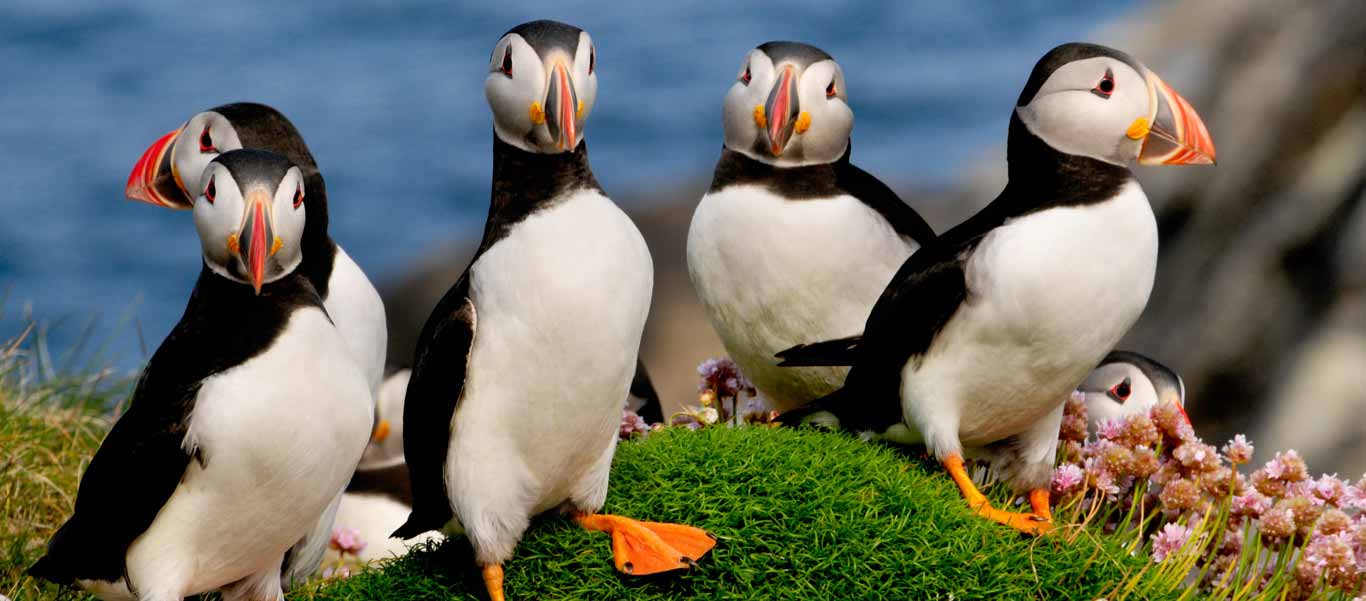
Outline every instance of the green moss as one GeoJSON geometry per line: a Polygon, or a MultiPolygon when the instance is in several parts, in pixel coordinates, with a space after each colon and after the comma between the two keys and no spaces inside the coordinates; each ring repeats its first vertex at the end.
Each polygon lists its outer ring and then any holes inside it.
{"type": "MultiPolygon", "coordinates": [[[[1127,556],[1115,542],[1081,537],[1068,544],[1059,536],[1031,539],[973,516],[948,478],[935,467],[890,449],[834,433],[758,428],[734,430],[717,428],[696,432],[671,430],[620,446],[605,511],[645,519],[682,522],[706,528],[721,539],[715,550],[690,572],[648,577],[621,576],[612,568],[609,537],[581,530],[568,520],[554,516],[534,523],[506,568],[508,599],[1092,599],[1101,597],[1142,568],[1147,558],[1127,556]]],[[[467,541],[458,537],[349,578],[293,595],[302,599],[484,599],[483,586],[467,541]]]]}

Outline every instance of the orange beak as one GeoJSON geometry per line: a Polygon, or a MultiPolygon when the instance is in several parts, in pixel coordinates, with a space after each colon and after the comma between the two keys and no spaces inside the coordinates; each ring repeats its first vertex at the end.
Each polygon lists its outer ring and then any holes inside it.
{"type": "Polygon", "coordinates": [[[243,224],[236,251],[247,269],[249,278],[258,296],[263,285],[266,259],[275,254],[280,245],[275,234],[270,216],[270,196],[265,190],[257,189],[248,194],[243,224]]]}
{"type": "Polygon", "coordinates": [[[1150,114],[1148,118],[1148,131],[1143,141],[1138,160],[1140,164],[1155,165],[1214,164],[1216,155],[1214,144],[1205,124],[1189,103],[1155,74],[1150,71],[1146,75],[1150,99],[1150,114]]]}
{"type": "Polygon", "coordinates": [[[170,152],[174,142],[181,130],[177,129],[162,136],[146,149],[135,165],[127,181],[125,192],[127,198],[173,209],[189,209],[193,204],[180,187],[171,167],[170,152]]]}
{"type": "Polygon", "coordinates": [[[557,62],[551,73],[547,89],[545,118],[550,134],[558,149],[571,152],[577,145],[577,121],[578,103],[577,94],[564,62],[557,62]]]}
{"type": "Polygon", "coordinates": [[[765,104],[765,114],[767,118],[766,133],[769,139],[770,152],[776,157],[781,155],[793,132],[796,119],[800,109],[797,95],[794,68],[790,65],[784,67],[765,104]]]}

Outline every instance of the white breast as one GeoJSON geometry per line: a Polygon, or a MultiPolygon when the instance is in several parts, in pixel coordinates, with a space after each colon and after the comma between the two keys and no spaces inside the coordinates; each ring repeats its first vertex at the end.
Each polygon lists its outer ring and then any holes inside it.
{"type": "Polygon", "coordinates": [[[478,321],[466,375],[464,396],[454,417],[452,443],[447,461],[447,481],[456,512],[479,551],[515,543],[498,534],[526,518],[575,497],[606,490],[608,468],[651,297],[654,269],[645,242],[629,218],[599,192],[585,190],[514,225],[506,237],[487,250],[471,268],[470,287],[478,321]]]}
{"type": "Polygon", "coordinates": [[[966,274],[971,296],[942,331],[918,368],[913,361],[903,372],[903,398],[909,416],[915,413],[959,416],[959,435],[964,445],[978,446],[1016,435],[1054,410],[1139,318],[1151,292],[1157,257],[1157,229],[1148,200],[1136,182],[1130,182],[1111,200],[1096,205],[1049,209],[1009,221],[986,236],[967,263],[966,274]]]}
{"type": "Polygon", "coordinates": [[[688,236],[688,262],[692,280],[712,322],[731,357],[764,394],[784,410],[832,392],[843,384],[846,368],[778,368],[773,354],[797,344],[856,335],[863,330],[868,313],[897,269],[918,245],[900,236],[880,214],[850,195],[825,199],[787,200],[760,186],[744,185],[705,195],[694,213],[688,236]]]}
{"type": "Polygon", "coordinates": [[[369,436],[372,418],[368,388],[332,324],[319,309],[297,309],[272,347],[242,364],[205,380],[198,394],[185,445],[202,451],[206,466],[192,461],[182,481],[148,529],[128,550],[128,571],[135,585],[155,589],[139,591],[156,599],[157,590],[176,597],[214,589],[279,563],[285,551],[309,531],[336,494],[347,484],[369,436]],[[163,585],[177,590],[160,591],[163,585]]]}
{"type": "Polygon", "coordinates": [[[382,382],[387,348],[387,330],[384,307],[380,295],[359,267],[338,244],[329,284],[329,293],[323,304],[337,329],[361,370],[372,392],[377,392],[382,382]]]}

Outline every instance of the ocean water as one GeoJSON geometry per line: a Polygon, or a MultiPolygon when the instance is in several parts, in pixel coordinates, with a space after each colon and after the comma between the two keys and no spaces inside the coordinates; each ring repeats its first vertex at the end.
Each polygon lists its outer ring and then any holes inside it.
{"type": "Polygon", "coordinates": [[[982,5],[928,0],[846,3],[793,0],[786,2],[528,3],[374,2],[281,3],[63,2],[12,0],[0,6],[0,333],[0,341],[18,333],[30,316],[40,321],[53,359],[69,355],[134,371],[177,321],[200,268],[199,247],[189,215],[124,200],[121,194],[129,171],[147,144],[200,110],[239,99],[263,102],[281,109],[304,134],[328,182],[332,234],[380,286],[393,279],[428,248],[477,235],[487,210],[491,127],[482,89],[492,44],[510,27],[533,18],[552,18],[580,25],[592,34],[598,49],[599,97],[586,130],[595,172],[609,193],[620,199],[708,178],[721,144],[720,103],[749,48],[770,39],[795,39],[821,46],[842,63],[855,116],[855,162],[887,180],[931,187],[951,185],[969,164],[1002,141],[1012,103],[1036,58],[1060,42],[1090,39],[1105,25],[1142,8],[1143,0],[982,5]]]}

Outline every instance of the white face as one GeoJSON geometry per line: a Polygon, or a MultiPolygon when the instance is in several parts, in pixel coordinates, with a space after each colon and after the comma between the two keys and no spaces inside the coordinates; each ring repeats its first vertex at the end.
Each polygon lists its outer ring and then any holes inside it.
{"type": "Polygon", "coordinates": [[[552,153],[573,151],[582,140],[584,126],[595,102],[597,87],[596,53],[591,37],[585,32],[580,32],[577,47],[572,55],[560,48],[549,49],[543,57],[519,34],[511,32],[498,41],[492,53],[485,85],[485,95],[493,113],[496,134],[505,142],[531,152],[552,153]]]}
{"type": "Polygon", "coordinates": [[[213,162],[203,172],[203,186],[194,202],[193,214],[206,264],[215,272],[231,280],[251,285],[250,255],[253,230],[257,235],[266,234],[259,248],[266,248],[261,284],[278,280],[293,271],[302,260],[301,242],[306,216],[303,178],[298,167],[291,167],[279,182],[257,180],[239,183],[225,165],[213,162]],[[256,225],[258,204],[264,219],[263,228],[256,225]]]}
{"type": "Polygon", "coordinates": [[[1152,382],[1140,369],[1129,363],[1109,363],[1095,369],[1078,389],[1084,393],[1089,429],[1094,434],[1102,422],[1139,414],[1146,414],[1157,404],[1159,397],[1152,382]]]}
{"type": "Polygon", "coordinates": [[[220,154],[233,150],[241,149],[242,145],[235,129],[227,119],[217,112],[206,111],[195,115],[186,124],[170,150],[171,156],[170,160],[174,176],[188,196],[194,198],[203,188],[203,182],[201,178],[207,165],[220,154]]]}
{"type": "Polygon", "coordinates": [[[839,159],[847,148],[854,121],[853,113],[848,104],[844,77],[840,67],[834,60],[820,60],[805,67],[786,61],[775,65],[767,54],[756,48],[748,53],[734,83],[726,95],[723,110],[725,146],[766,163],[783,166],[792,166],[829,163],[839,159]],[[774,138],[769,131],[775,117],[770,98],[788,70],[796,90],[796,114],[785,126],[791,131],[778,131],[779,153],[773,153],[774,138]]]}
{"type": "Polygon", "coordinates": [[[1123,166],[1137,158],[1142,148],[1153,106],[1153,93],[1145,76],[1126,63],[1113,57],[1101,56],[1070,62],[1056,69],[1040,88],[1027,105],[1017,107],[1016,112],[1028,130],[1062,153],[1084,156],[1123,166]],[[1133,124],[1140,119],[1144,120],[1144,127],[1138,128],[1133,124]]]}

